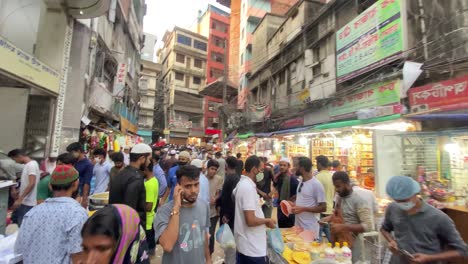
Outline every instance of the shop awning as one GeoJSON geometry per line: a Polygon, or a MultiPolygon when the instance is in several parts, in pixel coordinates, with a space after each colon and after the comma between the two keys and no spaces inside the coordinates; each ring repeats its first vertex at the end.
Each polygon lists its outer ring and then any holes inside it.
{"type": "Polygon", "coordinates": [[[460,120],[468,120],[468,113],[436,113],[432,114],[425,114],[415,115],[405,116],[405,118],[407,118],[417,120],[426,120],[441,119],[460,120]]]}
{"type": "Polygon", "coordinates": [[[152,131],[150,130],[151,131],[145,130],[138,130],[137,135],[144,137],[152,137],[152,131]]]}
{"type": "Polygon", "coordinates": [[[246,139],[250,137],[256,135],[252,132],[247,132],[249,133],[242,134],[238,134],[236,137],[240,139],[246,139]]]}
{"type": "Polygon", "coordinates": [[[401,114],[394,114],[396,115],[391,115],[387,116],[368,119],[362,120],[351,120],[334,122],[315,126],[314,129],[320,130],[329,129],[348,127],[349,127],[366,124],[381,122],[389,121],[401,118],[401,114]]]}
{"type": "Polygon", "coordinates": [[[259,138],[267,137],[271,137],[273,134],[273,132],[268,132],[270,133],[255,133],[255,137],[261,137],[259,138]]]}
{"type": "Polygon", "coordinates": [[[272,133],[275,135],[280,135],[293,133],[304,132],[314,128],[314,126],[307,126],[305,127],[295,128],[283,130],[277,131],[272,133]]]}

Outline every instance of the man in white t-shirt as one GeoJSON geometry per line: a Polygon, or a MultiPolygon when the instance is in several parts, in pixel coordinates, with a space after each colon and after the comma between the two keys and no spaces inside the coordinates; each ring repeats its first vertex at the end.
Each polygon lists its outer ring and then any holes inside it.
{"type": "Polygon", "coordinates": [[[373,215],[375,215],[377,212],[378,214],[378,205],[376,197],[374,193],[370,190],[365,189],[359,186],[359,185],[355,180],[351,180],[351,185],[354,191],[362,198],[367,202],[369,206],[372,210],[373,215]]]}
{"type": "Polygon", "coordinates": [[[18,225],[21,226],[22,221],[25,214],[30,210],[37,204],[37,186],[40,179],[40,172],[38,163],[34,160],[27,156],[23,150],[19,149],[14,149],[8,153],[8,157],[12,158],[16,162],[20,164],[25,164],[21,176],[20,183],[20,187],[19,198],[15,202],[12,207],[14,211],[14,217],[18,225]]]}
{"type": "Polygon", "coordinates": [[[314,232],[316,240],[318,238],[320,227],[318,222],[320,218],[320,213],[326,212],[326,205],[324,186],[318,181],[316,177],[313,177],[312,167],[312,163],[310,159],[306,157],[300,157],[298,161],[298,166],[296,172],[296,176],[302,175],[303,179],[298,186],[296,202],[292,210],[295,215],[296,213],[295,221],[295,225],[314,232]]]}
{"type": "Polygon", "coordinates": [[[257,156],[251,156],[246,160],[245,165],[246,175],[242,175],[240,180],[233,192],[235,199],[235,213],[234,232],[237,248],[237,263],[248,264],[267,264],[267,250],[266,227],[275,228],[277,222],[272,219],[265,219],[261,207],[260,198],[257,194],[255,180],[258,173],[262,172],[263,168],[263,164],[257,156]]]}

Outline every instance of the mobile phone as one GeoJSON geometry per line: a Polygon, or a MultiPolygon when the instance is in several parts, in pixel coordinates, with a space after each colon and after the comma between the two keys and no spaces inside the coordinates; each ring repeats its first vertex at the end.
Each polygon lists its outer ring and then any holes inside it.
{"type": "Polygon", "coordinates": [[[402,254],[403,255],[408,258],[411,259],[412,259],[415,257],[407,251],[405,250],[400,250],[400,251],[402,254]]]}

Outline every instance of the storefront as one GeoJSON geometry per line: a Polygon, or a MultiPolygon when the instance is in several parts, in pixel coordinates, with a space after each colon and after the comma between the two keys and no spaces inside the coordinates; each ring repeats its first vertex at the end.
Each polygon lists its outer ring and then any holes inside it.
{"type": "Polygon", "coordinates": [[[10,42],[0,36],[0,91],[2,95],[0,98],[0,104],[2,115],[0,115],[0,121],[3,125],[0,134],[0,148],[4,153],[15,148],[24,148],[31,157],[40,159],[47,155],[50,151],[52,130],[54,126],[54,119],[56,100],[59,91],[60,77],[59,72],[40,61],[32,55],[23,51],[10,42]]]}

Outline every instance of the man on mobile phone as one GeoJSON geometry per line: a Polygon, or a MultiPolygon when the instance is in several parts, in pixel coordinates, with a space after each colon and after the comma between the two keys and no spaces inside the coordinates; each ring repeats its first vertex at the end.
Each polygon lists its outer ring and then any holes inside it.
{"type": "Polygon", "coordinates": [[[155,236],[164,251],[162,259],[162,264],[182,264],[186,263],[201,264],[211,263],[211,258],[209,248],[209,239],[208,230],[210,226],[210,212],[209,205],[203,201],[197,200],[199,192],[199,169],[192,165],[185,165],[180,167],[176,173],[177,179],[177,184],[174,188],[173,200],[167,203],[159,209],[155,219],[154,227],[156,231],[155,236]]]}

